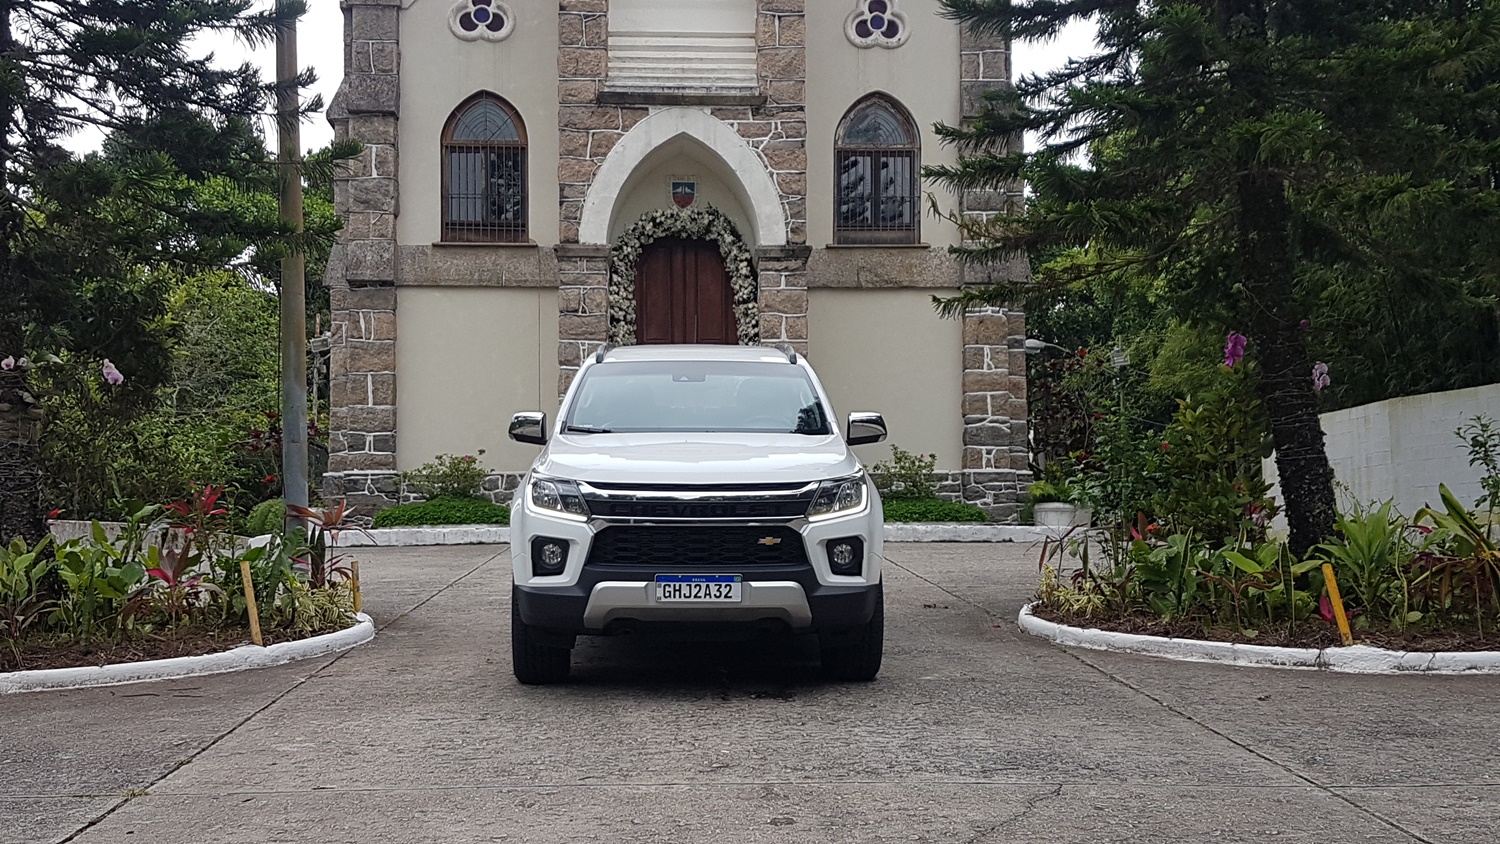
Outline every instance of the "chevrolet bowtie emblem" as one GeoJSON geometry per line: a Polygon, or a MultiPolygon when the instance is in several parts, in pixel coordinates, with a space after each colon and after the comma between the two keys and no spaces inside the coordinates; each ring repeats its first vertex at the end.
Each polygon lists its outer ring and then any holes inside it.
{"type": "Polygon", "coordinates": [[[778,545],[782,542],[781,538],[775,537],[767,537],[758,541],[758,544],[766,546],[773,546],[778,545]]]}

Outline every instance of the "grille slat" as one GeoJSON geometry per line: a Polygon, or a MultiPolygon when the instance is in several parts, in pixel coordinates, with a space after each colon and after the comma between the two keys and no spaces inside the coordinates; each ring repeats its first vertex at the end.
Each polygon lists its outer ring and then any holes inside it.
{"type": "Polygon", "coordinates": [[[729,570],[767,567],[806,566],[809,562],[801,535],[789,527],[656,527],[614,526],[603,529],[595,537],[585,565],[592,567],[648,567],[666,570],[673,569],[729,570]],[[767,545],[763,540],[779,540],[767,545]]]}

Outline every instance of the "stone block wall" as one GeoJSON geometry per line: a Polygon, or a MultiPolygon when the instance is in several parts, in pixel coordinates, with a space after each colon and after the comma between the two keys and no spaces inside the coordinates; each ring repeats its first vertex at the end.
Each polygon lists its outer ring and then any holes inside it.
{"type": "Polygon", "coordinates": [[[346,225],[330,258],[326,282],[331,289],[330,387],[332,398],[329,469],[324,479],[325,496],[346,498],[361,509],[376,509],[388,500],[382,475],[396,470],[396,284],[398,265],[395,224],[399,209],[397,120],[399,113],[399,0],[344,0],[346,81],[328,111],[338,140],[355,140],[365,145],[361,156],[343,167],[335,180],[335,206],[346,225]]]}
{"type": "MultiPolygon", "coordinates": [[[[1021,497],[1031,479],[1027,403],[1027,368],[1024,351],[1026,332],[1025,314],[1016,308],[993,307],[972,309],[963,316],[963,341],[964,442],[962,500],[984,507],[996,520],[1013,521],[1019,517],[1021,497]]],[[[961,34],[961,107],[965,121],[978,117],[990,92],[1007,89],[1011,86],[1010,44],[1001,36],[973,33],[966,27],[961,34]]],[[[1020,184],[1005,190],[966,190],[959,199],[963,219],[981,223],[998,215],[1018,212],[1023,200],[1020,184]]],[[[1004,265],[965,272],[965,285],[984,284],[998,277],[1013,280],[1015,274],[1028,272],[1022,260],[1004,265]]]]}

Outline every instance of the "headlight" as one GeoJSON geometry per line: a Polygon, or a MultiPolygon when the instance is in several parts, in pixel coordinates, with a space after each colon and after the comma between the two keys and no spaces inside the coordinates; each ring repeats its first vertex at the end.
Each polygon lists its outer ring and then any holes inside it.
{"type": "Polygon", "coordinates": [[[808,518],[815,518],[858,509],[864,506],[866,496],[864,475],[827,481],[821,484],[807,512],[808,518]]]}
{"type": "Polygon", "coordinates": [[[588,519],[589,511],[576,482],[566,480],[546,479],[537,478],[532,481],[530,488],[530,501],[533,507],[580,519],[588,519]]]}

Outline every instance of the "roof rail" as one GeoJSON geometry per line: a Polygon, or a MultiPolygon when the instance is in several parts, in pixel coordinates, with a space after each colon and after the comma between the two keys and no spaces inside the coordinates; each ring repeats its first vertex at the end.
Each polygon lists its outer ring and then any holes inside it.
{"type": "Polygon", "coordinates": [[[595,363],[602,363],[609,352],[613,351],[617,346],[613,343],[607,343],[599,349],[595,356],[595,363]]]}
{"type": "Polygon", "coordinates": [[[783,353],[787,358],[789,364],[796,364],[798,360],[797,352],[789,344],[779,344],[774,348],[783,353]]]}

